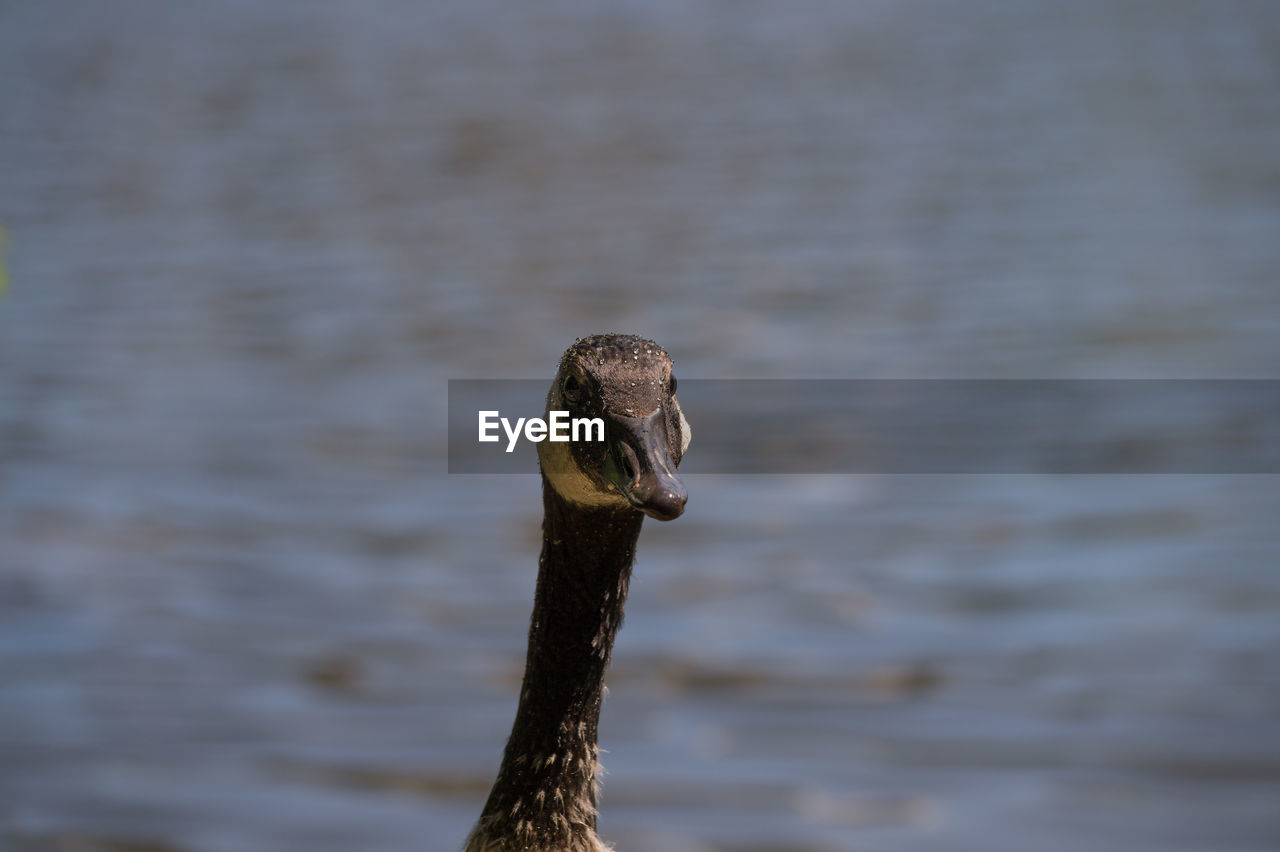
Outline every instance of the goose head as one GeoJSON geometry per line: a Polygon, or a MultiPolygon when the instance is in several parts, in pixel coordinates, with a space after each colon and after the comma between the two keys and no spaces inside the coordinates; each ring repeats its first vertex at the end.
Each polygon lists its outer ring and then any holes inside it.
{"type": "Polygon", "coordinates": [[[676,383],[669,354],[653,341],[630,335],[600,335],[580,339],[564,353],[547,398],[547,411],[568,411],[571,418],[600,418],[604,424],[604,441],[541,442],[538,446],[541,468],[550,485],[568,502],[591,507],[631,507],[659,520],[673,520],[683,512],[688,493],[675,471],[690,441],[690,428],[675,397],[676,383]]]}

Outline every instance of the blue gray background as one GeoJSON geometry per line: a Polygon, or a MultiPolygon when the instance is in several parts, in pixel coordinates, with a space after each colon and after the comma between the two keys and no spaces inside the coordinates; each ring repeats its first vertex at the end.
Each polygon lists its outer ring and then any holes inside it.
{"type": "MultiPolygon", "coordinates": [[[[1274,378],[1280,352],[1280,6],[1266,0],[643,2],[215,2],[53,0],[0,5],[0,212],[9,285],[0,302],[0,848],[22,850],[456,850],[486,795],[514,709],[539,543],[536,477],[445,475],[445,397],[448,378],[550,378],[560,352],[580,334],[644,333],[670,349],[682,378],[1274,378]]],[[[600,831],[627,852],[898,850],[1268,850],[1280,839],[1280,591],[1277,480],[1260,476],[694,476],[685,517],[645,528],[601,729],[607,769],[600,831]]]]}

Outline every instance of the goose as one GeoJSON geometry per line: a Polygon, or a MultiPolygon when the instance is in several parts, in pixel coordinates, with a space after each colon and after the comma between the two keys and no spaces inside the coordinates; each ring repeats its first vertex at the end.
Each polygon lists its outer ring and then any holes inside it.
{"type": "Polygon", "coordinates": [[[690,428],[675,397],[676,383],[669,354],[654,341],[631,335],[600,335],[578,339],[562,356],[547,398],[547,412],[561,410],[605,421],[604,441],[542,442],[538,444],[544,505],[543,538],[523,681],[516,716],[498,773],[478,821],[467,840],[464,852],[607,852],[596,832],[599,759],[597,728],[604,688],[603,679],[622,618],[640,528],[645,515],[664,521],[675,519],[684,511],[688,493],[675,471],[689,444],[690,428]]]}

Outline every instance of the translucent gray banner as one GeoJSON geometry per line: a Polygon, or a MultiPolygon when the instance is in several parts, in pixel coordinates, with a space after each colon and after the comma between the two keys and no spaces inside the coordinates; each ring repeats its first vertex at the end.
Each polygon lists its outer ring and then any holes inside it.
{"type": "MultiPolygon", "coordinates": [[[[681,466],[681,472],[771,474],[818,473],[1108,473],[1280,473],[1280,380],[680,380],[678,398],[692,428],[693,442],[681,466]]],[[[449,473],[536,473],[536,445],[522,435],[513,443],[500,424],[490,427],[500,440],[480,443],[478,411],[497,411],[512,427],[519,418],[543,417],[547,380],[450,380],[449,385],[449,473]]]]}

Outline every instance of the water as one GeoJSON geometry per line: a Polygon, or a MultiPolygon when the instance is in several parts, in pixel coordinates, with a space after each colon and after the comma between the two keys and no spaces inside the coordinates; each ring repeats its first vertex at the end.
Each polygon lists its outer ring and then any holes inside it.
{"type": "MultiPolygon", "coordinates": [[[[7,6],[0,14],[0,204],[10,285],[0,304],[0,847],[22,850],[456,850],[485,797],[514,709],[538,545],[537,477],[444,475],[444,381],[461,377],[549,377],[559,352],[579,334],[620,329],[656,337],[686,377],[1274,377],[1280,351],[1279,13],[1273,3],[586,3],[510,4],[62,2],[7,6]]],[[[689,512],[672,525],[646,524],[600,733],[608,767],[600,832],[624,850],[1261,850],[1280,843],[1280,581],[1275,478],[1251,476],[691,476],[689,512]]]]}

